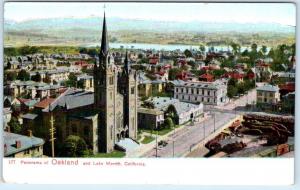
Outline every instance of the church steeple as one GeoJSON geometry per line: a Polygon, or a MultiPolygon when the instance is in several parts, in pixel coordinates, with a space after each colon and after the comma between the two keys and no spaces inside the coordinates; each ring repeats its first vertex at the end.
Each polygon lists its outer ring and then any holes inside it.
{"type": "Polygon", "coordinates": [[[100,57],[102,57],[102,58],[107,56],[108,55],[109,45],[108,41],[107,30],[106,22],[105,11],[104,14],[103,22],[102,33],[101,46],[100,53],[100,57]]]}
{"type": "Polygon", "coordinates": [[[130,69],[130,65],[128,61],[128,54],[126,49],[126,51],[124,63],[124,70],[127,75],[129,75],[130,69]]]}

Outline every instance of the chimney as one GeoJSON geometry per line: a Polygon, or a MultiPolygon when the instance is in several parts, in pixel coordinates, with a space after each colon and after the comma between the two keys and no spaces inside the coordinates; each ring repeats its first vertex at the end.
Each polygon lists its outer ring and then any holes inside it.
{"type": "Polygon", "coordinates": [[[15,143],[15,145],[17,149],[21,148],[21,141],[19,140],[18,139],[15,143]]]}
{"type": "Polygon", "coordinates": [[[32,137],[32,130],[27,130],[27,133],[28,137],[32,137]]]}

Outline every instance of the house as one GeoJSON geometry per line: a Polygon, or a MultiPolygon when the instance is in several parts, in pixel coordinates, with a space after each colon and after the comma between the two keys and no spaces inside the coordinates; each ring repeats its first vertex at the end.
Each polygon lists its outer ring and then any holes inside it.
{"type": "Polygon", "coordinates": [[[164,112],[157,109],[152,109],[140,107],[139,109],[138,107],[138,127],[141,129],[157,129],[161,127],[163,125],[164,121],[164,112]]]}
{"type": "Polygon", "coordinates": [[[3,108],[3,129],[5,130],[7,128],[7,124],[10,122],[12,115],[11,116],[12,112],[11,108],[3,108]]]}
{"type": "Polygon", "coordinates": [[[209,82],[213,82],[214,80],[214,76],[208,73],[206,73],[199,76],[199,81],[209,82]]]}
{"type": "Polygon", "coordinates": [[[296,74],[295,72],[273,72],[272,75],[272,81],[285,82],[295,82],[295,78],[296,74]]]}
{"type": "Polygon", "coordinates": [[[42,82],[26,81],[21,81],[17,80],[12,82],[5,87],[6,96],[7,95],[14,97],[22,97],[26,96],[26,97],[31,99],[38,98],[43,98],[57,95],[58,92],[65,87],[59,85],[55,85],[47,84],[42,82]]]}
{"type": "Polygon", "coordinates": [[[280,102],[280,98],[279,87],[273,85],[267,84],[256,88],[257,94],[257,106],[264,109],[266,108],[266,109],[271,107],[275,105],[275,106],[280,102]]]}
{"type": "Polygon", "coordinates": [[[244,72],[243,72],[239,70],[236,70],[228,72],[223,75],[222,74],[222,78],[231,78],[237,80],[237,82],[243,82],[243,79],[245,76],[244,72]]]}
{"type": "Polygon", "coordinates": [[[293,82],[287,82],[287,83],[279,85],[280,93],[281,97],[289,93],[294,92],[295,92],[295,83],[293,82]]]}
{"type": "Polygon", "coordinates": [[[93,85],[94,83],[93,76],[91,76],[86,74],[82,74],[78,76],[77,77],[77,87],[80,88],[85,89],[83,90],[92,91],[93,93],[94,89],[93,85]]]}
{"type": "Polygon", "coordinates": [[[169,111],[170,109],[175,112],[176,117],[175,115],[176,121],[175,119],[175,124],[180,125],[185,124],[186,122],[198,120],[199,118],[204,116],[203,108],[203,104],[202,103],[198,104],[189,103],[180,101],[178,99],[167,97],[152,97],[145,101],[149,104],[153,106],[152,108],[155,109],[162,111],[165,113],[169,111]]]}
{"type": "Polygon", "coordinates": [[[139,73],[138,76],[138,95],[141,97],[147,97],[152,96],[156,94],[164,92],[165,86],[166,86],[166,82],[162,80],[157,79],[155,80],[151,80],[147,77],[146,77],[144,73],[139,73]]]}
{"type": "Polygon", "coordinates": [[[255,72],[255,68],[252,68],[248,70],[246,74],[246,78],[250,79],[251,80],[255,78],[256,76],[255,72]]]}
{"type": "Polygon", "coordinates": [[[32,136],[32,132],[31,134],[30,130],[28,136],[26,136],[8,132],[4,132],[4,143],[3,141],[4,147],[4,157],[24,158],[41,157],[43,156],[43,146],[45,142],[43,139],[32,136]]]}
{"type": "Polygon", "coordinates": [[[157,57],[150,57],[149,60],[149,64],[154,65],[158,64],[159,60],[159,58],[157,57]]]}
{"type": "Polygon", "coordinates": [[[227,80],[217,80],[213,82],[205,82],[201,81],[195,82],[186,81],[182,81],[176,80],[178,81],[173,81],[174,85],[174,98],[184,101],[194,103],[200,103],[214,105],[223,105],[227,103],[229,99],[228,100],[227,93],[227,80]]]}

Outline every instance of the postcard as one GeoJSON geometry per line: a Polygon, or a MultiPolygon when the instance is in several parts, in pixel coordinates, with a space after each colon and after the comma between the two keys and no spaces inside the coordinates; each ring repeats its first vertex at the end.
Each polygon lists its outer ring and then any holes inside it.
{"type": "Polygon", "coordinates": [[[5,182],[28,183],[115,183],[121,184],[136,183],[173,184],[293,184],[295,115],[296,37],[296,6],[292,3],[218,3],[108,2],[8,2],[4,2],[3,109],[3,174],[5,182]],[[239,168],[258,183],[244,179],[234,181],[232,176],[241,177],[239,168]],[[53,178],[49,178],[42,171],[53,173],[53,178]],[[192,171],[208,171],[195,176],[192,171]],[[89,171],[93,177],[84,176],[89,171]],[[188,174],[182,176],[180,170],[188,174]],[[212,180],[212,175],[219,180],[212,180]]]}

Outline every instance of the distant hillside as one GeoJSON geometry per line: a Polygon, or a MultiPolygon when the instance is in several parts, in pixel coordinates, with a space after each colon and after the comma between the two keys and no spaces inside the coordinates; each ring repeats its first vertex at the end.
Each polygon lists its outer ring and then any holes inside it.
{"type": "MultiPolygon", "coordinates": [[[[161,32],[187,31],[194,32],[223,32],[238,31],[243,33],[256,32],[267,32],[286,33],[290,33],[295,31],[294,27],[273,23],[258,23],[254,24],[244,23],[218,23],[194,21],[190,22],[173,22],[163,21],[141,20],[133,19],[111,18],[107,18],[108,26],[109,30],[113,31],[124,30],[141,30],[161,32]]],[[[96,17],[91,17],[87,18],[54,18],[34,20],[25,21],[23,22],[5,21],[5,31],[16,30],[26,30],[30,29],[35,30],[46,30],[57,29],[55,30],[63,29],[78,28],[94,30],[99,30],[102,22],[102,18],[96,17]]]]}
{"type": "MultiPolygon", "coordinates": [[[[295,37],[295,27],[282,25],[273,23],[243,24],[239,23],[212,23],[195,21],[191,22],[174,22],[132,19],[112,18],[107,18],[110,42],[134,43],[178,44],[197,45],[201,43],[219,45],[227,44],[233,41],[246,45],[253,43],[264,44],[271,46],[283,43],[294,43],[295,37]]],[[[4,42],[5,46],[40,45],[55,45],[82,46],[94,44],[99,42],[102,22],[102,18],[94,17],[87,18],[54,18],[25,21],[21,22],[17,22],[6,20],[4,24],[4,42]]]]}

